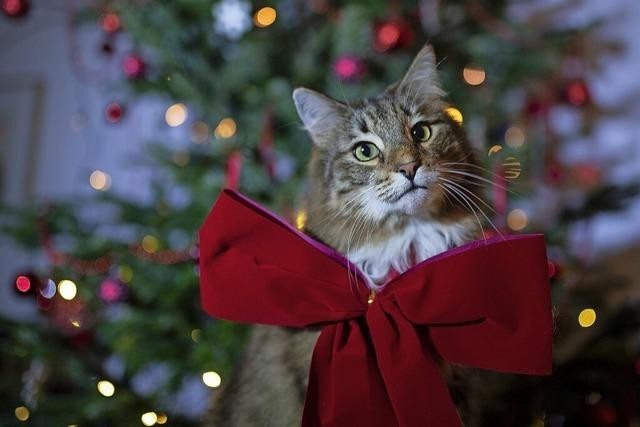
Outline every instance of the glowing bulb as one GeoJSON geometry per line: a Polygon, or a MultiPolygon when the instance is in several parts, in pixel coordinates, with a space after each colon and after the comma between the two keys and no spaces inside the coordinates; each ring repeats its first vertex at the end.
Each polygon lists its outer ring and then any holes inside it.
{"type": "Polygon", "coordinates": [[[76,328],[80,328],[81,324],[78,320],[73,320],[69,323],[72,323],[70,324],[76,328]]]}
{"type": "Polygon", "coordinates": [[[499,145],[493,145],[489,150],[488,155],[491,156],[491,155],[496,153],[502,150],[502,147],[499,145]]]}
{"type": "Polygon", "coordinates": [[[507,145],[513,148],[518,148],[522,146],[525,142],[525,135],[523,131],[518,127],[512,126],[507,129],[504,136],[505,141],[507,145]]]}
{"type": "Polygon", "coordinates": [[[21,406],[16,408],[14,412],[15,416],[18,420],[23,422],[29,419],[30,415],[30,411],[25,406],[21,406]]]}
{"type": "Polygon", "coordinates": [[[73,281],[65,279],[58,283],[58,292],[63,299],[67,300],[71,300],[76,297],[77,291],[77,286],[73,281]]]}
{"type": "Polygon", "coordinates": [[[158,420],[157,414],[154,412],[147,412],[141,415],[141,422],[146,426],[152,426],[156,424],[158,420]]]}
{"type": "Polygon", "coordinates": [[[461,125],[463,122],[463,116],[460,110],[456,108],[452,107],[449,107],[444,110],[447,115],[456,123],[461,125]]]}
{"type": "Polygon", "coordinates": [[[528,220],[527,215],[525,211],[521,209],[513,209],[507,216],[507,224],[509,228],[515,231],[519,231],[523,229],[527,226],[528,220]]]}
{"type": "Polygon", "coordinates": [[[277,14],[275,9],[271,7],[263,7],[257,11],[254,17],[254,21],[255,25],[262,28],[270,25],[274,23],[276,19],[277,14]]]}
{"type": "Polygon", "coordinates": [[[187,119],[188,115],[188,111],[186,106],[182,103],[176,103],[167,108],[165,115],[165,120],[168,125],[172,127],[176,127],[182,125],[187,119]]]}
{"type": "Polygon", "coordinates": [[[297,213],[296,218],[296,228],[300,230],[304,229],[307,219],[307,214],[306,210],[301,210],[297,213]]]}
{"type": "Polygon", "coordinates": [[[51,279],[48,279],[45,286],[41,289],[40,288],[40,293],[44,298],[51,299],[55,295],[56,291],[56,286],[55,282],[51,279]]]}
{"type": "Polygon", "coordinates": [[[94,189],[100,191],[105,191],[109,189],[111,184],[111,180],[110,176],[106,173],[100,170],[94,170],[91,174],[89,179],[90,185],[94,189]]]}
{"type": "Polygon", "coordinates": [[[209,387],[214,388],[220,387],[222,380],[219,374],[213,371],[209,371],[204,373],[203,372],[202,378],[203,382],[209,387]]]}
{"type": "Polygon", "coordinates": [[[118,271],[118,275],[120,280],[125,283],[129,283],[132,279],[134,274],[132,268],[127,265],[121,265],[118,271]]]}
{"type": "Polygon", "coordinates": [[[215,136],[218,138],[223,138],[223,139],[232,137],[236,133],[237,127],[236,122],[231,118],[226,118],[221,120],[215,130],[215,136]]]}
{"type": "Polygon", "coordinates": [[[594,309],[590,308],[586,308],[579,313],[578,320],[579,325],[584,328],[588,328],[594,324],[596,320],[596,313],[594,309]]]}
{"type": "Polygon", "coordinates": [[[463,77],[466,83],[474,86],[482,84],[485,80],[486,74],[485,70],[478,67],[468,66],[463,69],[463,77]]]}
{"type": "Polygon", "coordinates": [[[157,238],[151,235],[147,235],[143,237],[142,242],[142,246],[145,251],[152,254],[153,253],[157,252],[159,248],[159,243],[157,238]]]}
{"type": "Polygon", "coordinates": [[[157,417],[157,424],[165,424],[168,420],[168,418],[166,414],[158,414],[157,417]]]}
{"type": "Polygon", "coordinates": [[[201,336],[201,330],[199,329],[193,329],[191,333],[191,338],[193,342],[198,342],[201,336]]]}
{"type": "Polygon", "coordinates": [[[518,159],[510,156],[511,157],[506,157],[502,163],[504,170],[504,177],[511,180],[516,179],[520,176],[522,170],[521,165],[518,159]]]}
{"type": "Polygon", "coordinates": [[[24,293],[29,291],[31,287],[31,282],[30,280],[27,276],[21,275],[16,278],[16,287],[19,291],[24,293]]]}
{"type": "Polygon", "coordinates": [[[115,386],[110,382],[106,380],[102,380],[97,383],[97,388],[100,394],[101,394],[106,397],[110,397],[114,395],[115,391],[115,386]]]}

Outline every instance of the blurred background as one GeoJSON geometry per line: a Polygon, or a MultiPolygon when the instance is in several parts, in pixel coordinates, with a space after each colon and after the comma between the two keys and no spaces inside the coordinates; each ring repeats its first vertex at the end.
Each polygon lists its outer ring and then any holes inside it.
{"type": "Polygon", "coordinates": [[[440,61],[438,69],[452,106],[447,111],[465,127],[486,168],[487,205],[483,211],[503,233],[545,232],[548,244],[551,285],[558,314],[554,375],[543,379],[496,374],[486,385],[485,411],[477,426],[640,426],[640,126],[640,4],[635,0],[446,1],[210,0],[0,0],[0,425],[79,426],[197,425],[217,388],[224,384],[241,350],[247,327],[205,317],[199,304],[197,230],[222,187],[236,188],[301,226],[306,215],[299,208],[310,145],[290,100],[293,87],[306,85],[341,100],[374,95],[399,78],[423,43],[430,40],[440,61]]]}

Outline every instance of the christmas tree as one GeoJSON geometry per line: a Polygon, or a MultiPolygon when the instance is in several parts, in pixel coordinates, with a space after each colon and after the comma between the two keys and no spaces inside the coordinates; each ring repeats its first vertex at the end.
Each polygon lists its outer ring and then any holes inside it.
{"type": "MultiPolygon", "coordinates": [[[[629,298],[629,285],[592,265],[570,244],[570,227],[599,213],[621,209],[638,188],[608,184],[605,178],[607,165],[593,162],[572,163],[561,157],[563,143],[580,135],[589,135],[598,119],[614,113],[597,104],[590,92],[589,75],[596,73],[603,54],[618,52],[618,44],[598,38],[598,21],[567,30],[553,23],[576,3],[537,9],[502,1],[371,1],[331,2],[326,0],[253,2],[243,0],[197,1],[112,0],[72,12],[74,25],[102,33],[105,62],[120,62],[123,77],[112,89],[134,104],[154,96],[166,105],[163,120],[192,142],[189,150],[176,150],[153,140],[147,145],[157,171],[152,179],[153,203],[140,203],[110,191],[110,175],[94,170],[87,183],[97,192],[91,199],[53,200],[26,207],[2,207],[3,231],[20,245],[47,256],[49,269],[17,272],[14,283],[4,284],[39,306],[40,316],[32,322],[3,321],[0,325],[1,353],[0,424],[105,426],[152,425],[197,425],[211,394],[230,374],[246,336],[247,326],[207,318],[199,307],[197,230],[222,187],[236,188],[302,227],[305,213],[298,210],[311,145],[298,120],[290,95],[296,86],[306,86],[345,100],[375,95],[400,77],[415,53],[428,39],[439,57],[438,71],[451,103],[448,113],[464,126],[485,165],[476,181],[486,187],[488,204],[476,206],[487,227],[485,233],[545,232],[550,256],[549,272],[558,314],[554,375],[544,379],[496,375],[488,382],[481,425],[611,426],[640,424],[640,348],[633,335],[640,325],[638,304],[629,298]],[[122,232],[104,234],[105,220],[89,220],[79,212],[90,203],[113,212],[106,225],[122,232]],[[581,125],[559,130],[555,119],[561,110],[579,117],[581,125]],[[119,53],[115,41],[125,39],[133,48],[119,53]],[[179,204],[171,194],[177,187],[183,195],[179,204]]],[[[2,2],[4,16],[25,20],[38,4],[17,0],[2,2]]],[[[105,119],[114,126],[127,119],[127,104],[114,101],[104,107],[105,119]]]]}

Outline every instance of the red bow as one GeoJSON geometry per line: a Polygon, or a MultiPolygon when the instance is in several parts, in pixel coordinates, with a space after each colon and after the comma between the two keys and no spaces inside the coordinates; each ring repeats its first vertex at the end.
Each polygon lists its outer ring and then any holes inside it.
{"type": "Polygon", "coordinates": [[[460,421],[438,367],[438,359],[475,367],[508,372],[541,375],[551,372],[552,320],[544,238],[540,235],[524,235],[474,242],[428,259],[392,280],[372,299],[362,274],[337,252],[302,234],[279,218],[237,193],[226,190],[220,196],[200,231],[201,259],[201,294],[204,308],[212,316],[234,321],[296,327],[323,326],[313,354],[302,426],[428,426],[439,427],[460,426],[460,421]],[[355,272],[357,285],[348,279],[355,272]]]}

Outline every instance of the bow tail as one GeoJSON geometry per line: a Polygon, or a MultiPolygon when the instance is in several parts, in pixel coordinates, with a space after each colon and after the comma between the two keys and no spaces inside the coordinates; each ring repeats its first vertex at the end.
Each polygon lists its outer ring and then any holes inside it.
{"type": "Polygon", "coordinates": [[[448,388],[431,353],[419,336],[414,326],[402,314],[394,303],[381,303],[377,301],[369,307],[366,318],[369,325],[378,363],[398,424],[404,427],[461,427],[461,422],[456,409],[450,397],[448,388]]]}
{"type": "Polygon", "coordinates": [[[372,343],[363,319],[355,319],[340,323],[329,325],[324,328],[317,342],[313,353],[302,423],[302,427],[370,427],[375,426],[394,427],[398,426],[373,353],[371,349],[372,343]]]}

